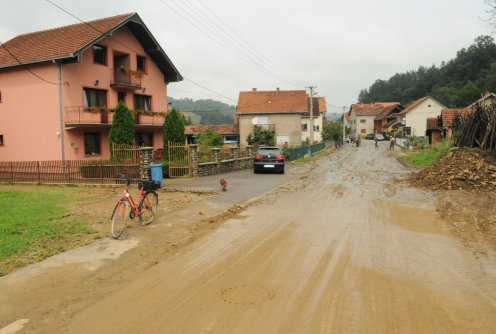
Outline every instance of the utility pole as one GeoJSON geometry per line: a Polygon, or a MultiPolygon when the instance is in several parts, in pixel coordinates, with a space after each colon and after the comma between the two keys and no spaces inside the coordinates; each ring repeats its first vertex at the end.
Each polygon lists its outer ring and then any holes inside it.
{"type": "Polygon", "coordinates": [[[343,130],[343,146],[345,142],[345,106],[343,106],[343,120],[342,124],[343,130]]]}
{"type": "Polygon", "coordinates": [[[313,109],[313,95],[314,97],[313,89],[318,87],[316,86],[310,86],[305,88],[308,88],[310,91],[310,95],[309,93],[310,99],[310,108],[309,112],[310,116],[310,134],[309,138],[310,142],[310,145],[313,145],[314,133],[313,134],[314,130],[313,109]]]}

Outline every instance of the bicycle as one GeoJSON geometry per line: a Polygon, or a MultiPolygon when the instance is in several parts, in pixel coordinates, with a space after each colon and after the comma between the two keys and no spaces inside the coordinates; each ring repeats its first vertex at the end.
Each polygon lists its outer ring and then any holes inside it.
{"type": "Polygon", "coordinates": [[[118,239],[124,231],[127,223],[128,218],[133,219],[138,216],[140,225],[147,225],[151,223],[158,209],[158,196],[155,190],[160,188],[161,185],[159,181],[152,180],[130,179],[123,174],[115,174],[126,179],[126,186],[124,191],[117,203],[112,214],[111,234],[114,239],[118,239]],[[140,189],[138,201],[136,203],[129,192],[129,185],[134,181],[138,181],[138,188],[140,189]]]}

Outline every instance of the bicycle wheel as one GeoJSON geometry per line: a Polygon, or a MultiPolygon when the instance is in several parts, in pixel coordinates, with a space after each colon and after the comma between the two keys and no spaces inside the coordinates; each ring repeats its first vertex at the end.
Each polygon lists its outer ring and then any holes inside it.
{"type": "Polygon", "coordinates": [[[122,234],[125,229],[127,221],[129,217],[130,211],[130,205],[127,200],[123,200],[118,202],[113,212],[112,217],[111,234],[114,239],[118,239],[122,234]]]}
{"type": "Polygon", "coordinates": [[[151,223],[158,209],[158,195],[153,191],[146,193],[143,198],[139,205],[138,209],[139,213],[139,221],[141,225],[146,225],[151,223]]]}

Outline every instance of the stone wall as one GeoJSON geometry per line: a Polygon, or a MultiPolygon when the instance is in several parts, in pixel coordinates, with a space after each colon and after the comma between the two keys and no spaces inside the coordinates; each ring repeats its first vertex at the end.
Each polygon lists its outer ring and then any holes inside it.
{"type": "Polygon", "coordinates": [[[220,149],[213,149],[214,157],[214,161],[209,162],[199,163],[198,154],[198,145],[190,145],[192,157],[192,171],[193,177],[211,175],[229,172],[237,170],[248,169],[253,168],[252,146],[246,147],[246,151],[241,152],[239,147],[231,148],[230,156],[226,158],[222,159],[220,153],[220,149]]]}

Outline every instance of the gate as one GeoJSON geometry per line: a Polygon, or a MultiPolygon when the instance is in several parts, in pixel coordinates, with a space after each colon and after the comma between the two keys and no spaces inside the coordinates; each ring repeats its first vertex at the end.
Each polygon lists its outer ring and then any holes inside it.
{"type": "Polygon", "coordinates": [[[168,142],[169,177],[173,178],[186,177],[192,177],[192,170],[191,151],[189,146],[182,143],[176,143],[168,142]]]}

